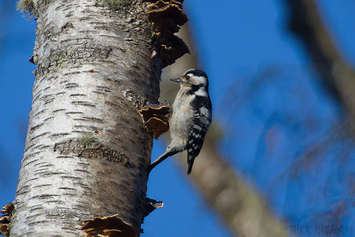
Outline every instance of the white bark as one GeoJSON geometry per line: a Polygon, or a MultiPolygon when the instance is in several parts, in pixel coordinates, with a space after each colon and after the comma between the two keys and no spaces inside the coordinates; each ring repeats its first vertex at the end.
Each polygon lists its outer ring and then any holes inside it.
{"type": "Polygon", "coordinates": [[[51,1],[34,1],[39,15],[34,60],[38,67],[33,90],[33,98],[24,156],[22,162],[11,225],[10,236],[84,236],[82,228],[83,220],[95,217],[118,214],[123,220],[131,224],[138,232],[144,215],[144,200],[146,191],[147,173],[152,145],[152,136],[146,130],[137,109],[148,102],[152,103],[156,102],[159,94],[159,80],[160,70],[159,61],[154,66],[151,59],[150,38],[150,25],[146,22],[144,13],[145,3],[132,1],[134,5],[129,12],[119,13],[97,6],[95,0],[51,1]]]}

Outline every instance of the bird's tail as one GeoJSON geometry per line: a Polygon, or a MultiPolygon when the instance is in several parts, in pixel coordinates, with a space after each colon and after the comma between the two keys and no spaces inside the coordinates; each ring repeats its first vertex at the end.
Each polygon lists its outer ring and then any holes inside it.
{"type": "Polygon", "coordinates": [[[191,173],[193,165],[195,158],[195,157],[189,154],[188,155],[187,162],[188,166],[187,171],[187,175],[189,175],[191,173]]]}

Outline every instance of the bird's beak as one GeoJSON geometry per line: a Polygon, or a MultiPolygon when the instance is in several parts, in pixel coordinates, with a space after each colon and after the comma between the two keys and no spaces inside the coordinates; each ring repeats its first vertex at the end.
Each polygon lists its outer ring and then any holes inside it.
{"type": "Polygon", "coordinates": [[[181,78],[172,78],[174,79],[169,79],[174,82],[181,83],[182,82],[181,78]]]}

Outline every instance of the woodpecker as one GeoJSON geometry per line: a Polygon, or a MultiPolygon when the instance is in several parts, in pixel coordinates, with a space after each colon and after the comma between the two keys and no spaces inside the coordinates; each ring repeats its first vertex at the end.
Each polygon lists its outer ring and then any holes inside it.
{"type": "Polygon", "coordinates": [[[167,147],[166,152],[149,165],[149,171],[168,157],[180,152],[187,150],[187,162],[188,166],[187,170],[187,174],[190,174],[195,159],[199,154],[203,144],[206,133],[212,121],[212,107],[208,89],[208,77],[204,71],[197,69],[188,69],[180,78],[172,79],[170,80],[180,84],[180,89],[177,94],[171,109],[170,128],[171,143],[167,147]]]}

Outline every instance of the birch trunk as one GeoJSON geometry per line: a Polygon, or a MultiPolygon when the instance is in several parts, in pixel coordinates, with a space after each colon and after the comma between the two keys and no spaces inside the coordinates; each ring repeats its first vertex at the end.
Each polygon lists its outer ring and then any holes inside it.
{"type": "Polygon", "coordinates": [[[81,228],[85,219],[91,219],[95,216],[104,216],[117,214],[123,220],[133,226],[139,235],[141,225],[145,212],[144,205],[148,175],[147,171],[152,147],[152,136],[146,129],[137,110],[147,103],[156,103],[159,93],[160,59],[151,60],[151,30],[145,14],[147,3],[140,1],[131,1],[130,6],[115,12],[105,7],[97,5],[96,0],[64,0],[42,1],[38,0],[33,3],[38,16],[35,46],[33,60],[38,67],[35,77],[32,106],[24,154],[21,167],[11,223],[10,236],[85,236],[81,228]]]}

